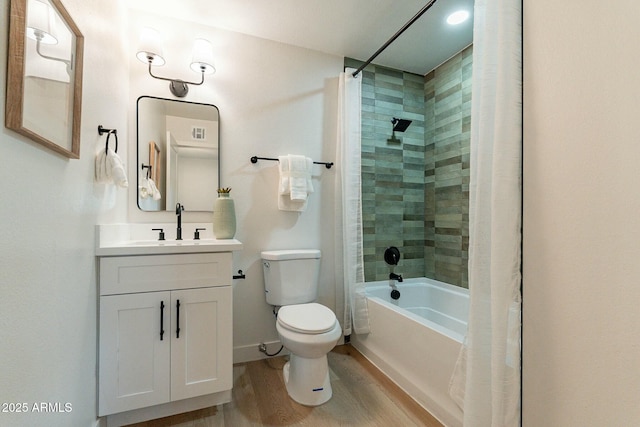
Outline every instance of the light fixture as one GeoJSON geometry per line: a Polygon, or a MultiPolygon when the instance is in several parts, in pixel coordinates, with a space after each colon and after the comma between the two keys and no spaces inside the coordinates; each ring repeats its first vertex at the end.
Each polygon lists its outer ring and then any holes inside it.
{"type": "Polygon", "coordinates": [[[161,38],[159,33],[155,30],[151,28],[143,28],[140,35],[140,45],[136,57],[141,61],[148,64],[148,72],[154,78],[170,82],[170,90],[172,94],[178,97],[185,97],[188,92],[188,85],[200,85],[204,83],[204,74],[212,74],[216,71],[213,62],[213,54],[212,44],[207,40],[199,38],[195,40],[192,55],[191,69],[196,72],[201,74],[201,82],[190,82],[179,79],[172,79],[154,75],[152,71],[152,66],[161,66],[165,64],[163,56],[161,38]]]}
{"type": "Polygon", "coordinates": [[[58,44],[58,40],[55,34],[55,13],[50,4],[37,0],[29,0],[28,5],[28,20],[26,32],[27,37],[36,41],[36,52],[41,58],[64,63],[66,66],[67,75],[71,76],[73,71],[73,64],[71,60],[51,56],[43,53],[41,49],[41,44],[50,45],[54,45],[58,44]]]}
{"type": "Polygon", "coordinates": [[[469,17],[469,12],[465,10],[460,10],[450,14],[447,18],[446,21],[449,25],[457,25],[462,23],[466,21],[469,17]]]}
{"type": "Polygon", "coordinates": [[[210,41],[199,38],[194,41],[194,45],[192,53],[192,61],[190,66],[193,71],[208,74],[212,74],[216,72],[213,62],[213,49],[210,41]]]}
{"type": "Polygon", "coordinates": [[[38,0],[29,0],[28,5],[27,37],[39,43],[53,45],[58,43],[57,39],[53,34],[55,30],[55,24],[53,11],[50,5],[38,0]]]}

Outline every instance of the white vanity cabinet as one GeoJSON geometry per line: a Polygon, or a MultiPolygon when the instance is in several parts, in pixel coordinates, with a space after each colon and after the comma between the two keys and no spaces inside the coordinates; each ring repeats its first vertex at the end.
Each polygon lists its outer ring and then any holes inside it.
{"type": "Polygon", "coordinates": [[[111,256],[99,258],[100,307],[99,324],[99,416],[129,412],[122,422],[155,418],[230,401],[232,384],[232,262],[231,252],[159,255],[111,256]],[[134,412],[151,406],[153,415],[134,412]],[[191,398],[200,398],[190,405],[191,398]]]}

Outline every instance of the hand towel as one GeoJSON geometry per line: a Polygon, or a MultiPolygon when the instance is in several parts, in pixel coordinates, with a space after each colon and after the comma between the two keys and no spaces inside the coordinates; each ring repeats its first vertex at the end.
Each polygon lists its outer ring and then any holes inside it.
{"type": "Polygon", "coordinates": [[[123,162],[114,150],[108,148],[106,156],[106,165],[107,175],[110,176],[114,184],[122,188],[128,187],[128,182],[123,162]]]}
{"type": "Polygon", "coordinates": [[[289,181],[290,176],[289,171],[289,163],[288,156],[278,156],[279,179],[279,183],[278,194],[281,195],[288,195],[290,190],[289,181]]]}
{"type": "Polygon", "coordinates": [[[311,182],[311,168],[312,160],[303,156],[290,155],[288,156],[289,166],[289,193],[292,201],[303,201],[307,200],[308,194],[314,191],[311,182]]]}
{"type": "Polygon", "coordinates": [[[139,197],[142,199],[146,199],[150,197],[153,197],[153,188],[152,188],[150,183],[150,179],[146,177],[146,174],[140,178],[139,185],[139,197]]]}
{"type": "Polygon", "coordinates": [[[107,150],[101,150],[96,154],[95,165],[95,181],[99,183],[111,183],[124,188],[129,187],[124,165],[120,158],[111,148],[107,150]]]}
{"type": "Polygon", "coordinates": [[[107,167],[107,161],[106,154],[105,150],[101,150],[96,154],[95,163],[95,181],[99,183],[106,183],[111,181],[111,178],[108,172],[107,167]]]}
{"type": "Polygon", "coordinates": [[[301,212],[306,210],[308,194],[314,191],[311,179],[312,160],[303,156],[286,155],[278,157],[279,163],[279,174],[280,172],[278,191],[278,209],[286,211],[294,211],[301,212]]]}
{"type": "Polygon", "coordinates": [[[305,212],[307,205],[308,200],[302,201],[292,201],[288,195],[278,195],[278,209],[284,211],[305,212]]]}
{"type": "Polygon", "coordinates": [[[148,178],[148,186],[150,190],[151,194],[151,197],[155,200],[160,200],[161,198],[161,194],[152,178],[148,178]]]}
{"type": "Polygon", "coordinates": [[[311,177],[312,167],[313,163],[311,159],[303,156],[298,156],[286,155],[278,157],[279,163],[279,194],[284,195],[290,195],[294,193],[291,198],[294,200],[306,200],[307,195],[314,191],[311,177]]]}

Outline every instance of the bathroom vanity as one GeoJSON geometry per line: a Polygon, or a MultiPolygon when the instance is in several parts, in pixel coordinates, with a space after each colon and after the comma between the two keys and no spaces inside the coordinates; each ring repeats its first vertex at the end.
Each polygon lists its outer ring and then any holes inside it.
{"type": "MultiPolygon", "coordinates": [[[[98,226],[97,248],[99,279],[99,389],[98,416],[107,416],[108,425],[123,425],[230,402],[232,385],[232,251],[241,249],[242,244],[235,239],[219,240],[208,238],[205,231],[201,240],[157,241],[157,232],[148,233],[159,225],[121,225],[98,226]]],[[[193,224],[195,229],[203,224],[193,224]]]]}

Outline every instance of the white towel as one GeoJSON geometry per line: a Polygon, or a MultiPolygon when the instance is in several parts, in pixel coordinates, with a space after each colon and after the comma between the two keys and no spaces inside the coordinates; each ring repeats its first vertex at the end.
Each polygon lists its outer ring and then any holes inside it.
{"type": "Polygon", "coordinates": [[[141,199],[145,199],[151,196],[152,196],[152,190],[150,189],[149,180],[146,176],[141,177],[139,181],[139,196],[141,199]]]}
{"type": "Polygon", "coordinates": [[[307,205],[307,200],[303,201],[292,201],[288,195],[278,195],[278,209],[284,211],[305,212],[307,205]]]}
{"type": "Polygon", "coordinates": [[[279,156],[279,170],[280,174],[279,189],[279,194],[287,195],[291,195],[292,200],[305,200],[309,193],[314,191],[311,178],[312,166],[313,163],[311,159],[303,156],[289,155],[284,156],[279,156]]]}
{"type": "Polygon", "coordinates": [[[95,182],[101,183],[108,182],[109,180],[106,169],[106,155],[105,150],[100,150],[98,154],[96,154],[95,163],[95,182]]]}
{"type": "Polygon", "coordinates": [[[114,184],[122,188],[128,188],[128,182],[126,174],[124,165],[122,161],[118,155],[112,149],[108,149],[106,159],[107,157],[107,170],[111,177],[114,184]]]}
{"type": "Polygon", "coordinates": [[[313,192],[313,187],[311,183],[311,167],[312,163],[311,159],[301,156],[289,155],[289,172],[290,176],[289,183],[289,193],[292,201],[306,201],[309,193],[313,192]]]}
{"type": "Polygon", "coordinates": [[[152,178],[149,178],[148,181],[149,187],[151,191],[151,195],[154,200],[160,200],[161,198],[161,194],[152,178]]]}
{"type": "Polygon", "coordinates": [[[314,191],[311,178],[312,160],[304,156],[290,155],[279,156],[279,168],[280,176],[278,192],[278,206],[280,210],[301,212],[306,210],[308,195],[314,191]]]}
{"type": "Polygon", "coordinates": [[[96,155],[95,166],[95,181],[101,183],[112,183],[120,187],[124,188],[128,187],[128,182],[123,162],[117,154],[111,149],[106,150],[102,150],[96,155]]]}
{"type": "Polygon", "coordinates": [[[141,199],[145,199],[150,197],[156,200],[161,200],[161,194],[153,180],[149,178],[146,178],[146,175],[140,178],[139,191],[139,195],[141,199]]]}
{"type": "Polygon", "coordinates": [[[290,190],[289,189],[289,177],[290,179],[289,170],[289,165],[288,156],[278,156],[279,163],[278,161],[279,173],[279,182],[278,195],[288,195],[290,190]]]}

